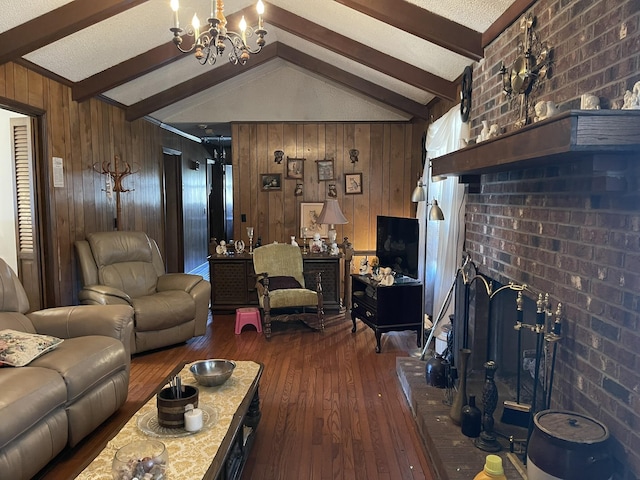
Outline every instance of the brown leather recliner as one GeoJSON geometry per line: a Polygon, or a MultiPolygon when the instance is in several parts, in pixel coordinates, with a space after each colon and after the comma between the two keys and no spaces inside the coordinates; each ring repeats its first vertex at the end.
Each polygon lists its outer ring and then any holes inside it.
{"type": "MultiPolygon", "coordinates": [[[[127,306],[76,306],[51,308],[28,313],[29,305],[25,291],[14,271],[0,258],[0,330],[7,336],[13,331],[57,337],[64,340],[56,348],[28,361],[26,366],[0,367],[0,478],[19,480],[31,478],[66,447],[73,447],[124,404],[128,393],[130,362],[129,348],[133,325],[133,310],[127,306]]],[[[20,342],[20,348],[8,348],[4,353],[9,355],[33,350],[20,342]]]]}
{"type": "Polygon", "coordinates": [[[79,299],[82,304],[125,304],[134,307],[134,332],[131,349],[134,354],[183,342],[193,337],[206,334],[211,284],[198,275],[179,273],[166,274],[163,262],[156,242],[142,232],[113,231],[88,234],[86,240],[75,243],[84,286],[79,293],[79,299]]]}

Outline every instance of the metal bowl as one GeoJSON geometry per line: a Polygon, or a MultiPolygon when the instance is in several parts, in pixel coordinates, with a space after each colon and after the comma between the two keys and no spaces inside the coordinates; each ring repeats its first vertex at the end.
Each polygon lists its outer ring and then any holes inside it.
{"type": "Polygon", "coordinates": [[[190,370],[196,380],[200,385],[207,386],[219,386],[226,382],[231,376],[236,366],[235,362],[223,359],[211,359],[194,362],[190,367],[190,370]]]}

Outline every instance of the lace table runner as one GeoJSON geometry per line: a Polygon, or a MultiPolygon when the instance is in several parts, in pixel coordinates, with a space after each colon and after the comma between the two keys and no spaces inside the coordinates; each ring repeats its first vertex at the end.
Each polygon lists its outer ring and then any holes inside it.
{"type": "Polygon", "coordinates": [[[75,479],[94,480],[112,480],[111,464],[116,451],[121,447],[133,441],[155,438],[165,444],[169,454],[168,478],[172,480],[190,480],[201,479],[207,471],[217,453],[218,448],[228,431],[235,413],[246,396],[260,369],[260,364],[248,361],[236,361],[236,367],[231,378],[220,387],[205,387],[198,385],[189,370],[190,364],[186,364],[180,374],[183,384],[196,386],[199,390],[199,404],[215,409],[216,422],[197,433],[177,438],[165,438],[149,437],[138,428],[138,416],[149,415],[151,411],[157,410],[155,395],[134,415],[113,439],[109,441],[102,451],[75,479]]]}

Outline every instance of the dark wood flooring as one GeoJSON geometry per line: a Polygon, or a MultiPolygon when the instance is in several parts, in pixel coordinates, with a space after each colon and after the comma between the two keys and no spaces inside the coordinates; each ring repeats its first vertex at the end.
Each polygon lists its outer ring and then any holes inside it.
{"type": "Polygon", "coordinates": [[[270,342],[248,325],[239,336],[234,334],[234,315],[214,315],[208,326],[207,335],[174,347],[135,356],[132,360],[131,379],[128,400],[124,406],[79,446],[62,457],[38,478],[47,479],[73,478],[97,453],[107,441],[149,397],[177,363],[206,358],[225,358],[261,362],[265,366],[260,388],[262,418],[257,430],[256,440],[242,476],[243,480],[302,479],[428,479],[433,479],[421,439],[396,374],[396,356],[406,357],[416,347],[415,332],[395,332],[383,335],[382,352],[376,355],[374,333],[360,322],[355,333],[351,333],[351,320],[341,315],[327,315],[325,333],[315,332],[300,322],[274,323],[270,342]]]}

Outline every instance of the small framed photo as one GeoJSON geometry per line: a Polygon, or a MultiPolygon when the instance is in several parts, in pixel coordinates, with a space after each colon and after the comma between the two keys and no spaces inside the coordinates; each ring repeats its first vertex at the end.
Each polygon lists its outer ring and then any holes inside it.
{"type": "Polygon", "coordinates": [[[334,159],[326,159],[324,160],[316,160],[317,165],[318,175],[318,181],[329,181],[335,179],[334,168],[334,159]]]}
{"type": "Polygon", "coordinates": [[[362,183],[362,173],[352,173],[350,174],[345,174],[345,194],[363,194],[362,183]]]}
{"type": "Polygon", "coordinates": [[[304,179],[304,158],[297,158],[287,157],[286,172],[286,178],[291,179],[304,179]]]}
{"type": "Polygon", "coordinates": [[[275,174],[261,174],[261,181],[262,191],[280,191],[282,188],[282,174],[279,173],[275,174]]]}
{"type": "Polygon", "coordinates": [[[320,237],[327,238],[328,236],[328,225],[318,223],[318,218],[324,205],[322,202],[316,203],[310,203],[306,202],[301,204],[300,227],[301,237],[305,237],[308,239],[312,238],[315,233],[320,233],[320,237]]]}

